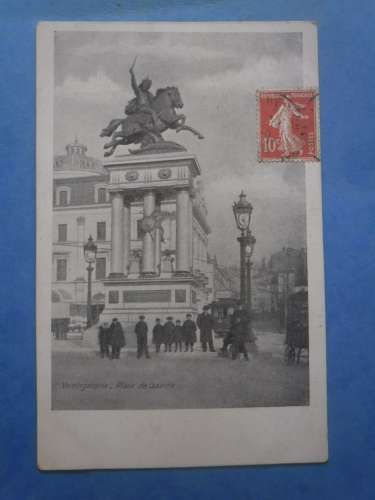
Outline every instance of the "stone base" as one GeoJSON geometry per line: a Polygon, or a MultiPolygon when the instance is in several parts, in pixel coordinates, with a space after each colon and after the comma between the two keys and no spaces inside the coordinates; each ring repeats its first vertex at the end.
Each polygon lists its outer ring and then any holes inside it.
{"type": "Polygon", "coordinates": [[[163,324],[168,316],[172,316],[174,320],[179,319],[183,322],[186,318],[186,314],[190,313],[195,319],[198,313],[198,309],[195,299],[197,292],[195,282],[191,276],[185,277],[159,278],[143,277],[132,280],[128,278],[113,282],[109,279],[105,281],[106,295],[106,302],[105,307],[100,317],[100,321],[110,321],[116,316],[127,331],[132,331],[141,314],[145,315],[150,332],[155,323],[155,319],[160,318],[163,324]]]}

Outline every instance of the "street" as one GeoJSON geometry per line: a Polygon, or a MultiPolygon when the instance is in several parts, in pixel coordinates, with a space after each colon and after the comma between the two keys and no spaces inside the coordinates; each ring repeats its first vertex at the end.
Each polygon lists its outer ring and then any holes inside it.
{"type": "MultiPolygon", "coordinates": [[[[307,359],[303,358],[300,365],[285,365],[283,358],[283,336],[279,334],[267,334],[263,333],[258,335],[259,354],[251,356],[249,363],[243,359],[234,360],[219,357],[217,353],[203,353],[197,344],[194,353],[155,353],[151,345],[151,359],[142,358],[137,360],[134,348],[123,352],[120,360],[102,359],[94,350],[64,349],[62,344],[52,353],[52,406],[54,410],[69,410],[150,409],[219,408],[270,406],[291,406],[308,404],[309,396],[309,373],[307,359]]],[[[216,338],[216,347],[221,346],[221,340],[216,338]]]]}

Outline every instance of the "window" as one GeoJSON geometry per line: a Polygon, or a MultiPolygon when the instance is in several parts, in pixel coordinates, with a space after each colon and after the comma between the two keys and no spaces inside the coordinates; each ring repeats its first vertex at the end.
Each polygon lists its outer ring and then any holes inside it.
{"type": "Polygon", "coordinates": [[[113,290],[108,292],[108,303],[111,304],[118,304],[119,302],[119,292],[117,291],[113,291],[113,290]]]}
{"type": "Polygon", "coordinates": [[[97,202],[100,203],[106,203],[106,189],[104,188],[98,188],[97,195],[97,202]]]}
{"type": "Polygon", "coordinates": [[[100,280],[105,278],[106,276],[106,258],[104,257],[100,257],[96,259],[96,263],[95,274],[97,280],[100,280]]]}
{"type": "Polygon", "coordinates": [[[58,241],[61,242],[66,242],[67,240],[67,224],[59,224],[58,227],[58,241]]]}
{"type": "Polygon", "coordinates": [[[97,240],[100,241],[106,240],[106,222],[100,221],[102,222],[97,222],[97,240]]]}
{"type": "Polygon", "coordinates": [[[59,204],[60,206],[64,206],[68,205],[68,193],[66,190],[63,190],[59,191],[59,204]]]}
{"type": "Polygon", "coordinates": [[[66,259],[57,259],[56,274],[57,281],[66,281],[67,279],[67,263],[66,259]]]}

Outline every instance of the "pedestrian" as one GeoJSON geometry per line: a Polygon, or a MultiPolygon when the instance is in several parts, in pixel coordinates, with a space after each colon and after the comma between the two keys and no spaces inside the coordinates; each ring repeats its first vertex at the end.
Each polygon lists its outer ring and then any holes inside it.
{"type": "Polygon", "coordinates": [[[99,327],[99,332],[98,336],[100,349],[100,354],[101,358],[108,357],[109,359],[110,355],[109,349],[110,341],[110,331],[108,322],[103,322],[99,327]]]}
{"type": "Polygon", "coordinates": [[[125,345],[125,337],[123,329],[121,324],[117,318],[113,318],[110,328],[110,343],[112,347],[111,359],[119,359],[121,350],[125,345]]]}
{"type": "Polygon", "coordinates": [[[174,333],[175,352],[177,352],[178,349],[180,353],[181,351],[182,353],[182,347],[183,329],[180,320],[176,320],[176,323],[174,333]]]}
{"type": "Polygon", "coordinates": [[[192,353],[194,349],[194,343],[197,341],[196,332],[197,327],[195,323],[192,319],[192,314],[188,313],[182,327],[183,331],[183,341],[185,344],[185,352],[187,352],[189,348],[192,353]]]}
{"type": "Polygon", "coordinates": [[[230,344],[234,345],[234,331],[238,321],[241,323],[244,332],[248,337],[249,317],[248,311],[244,307],[242,303],[238,303],[236,308],[230,318],[230,328],[223,340],[223,345],[220,351],[225,356],[228,354],[227,349],[230,344]]]}
{"type": "Polygon", "coordinates": [[[207,352],[207,343],[210,352],[215,352],[213,341],[213,332],[214,322],[213,318],[209,313],[209,306],[205,305],[203,309],[203,313],[200,314],[197,319],[197,324],[200,330],[200,341],[202,345],[203,352],[207,352]]]}
{"type": "Polygon", "coordinates": [[[231,324],[235,326],[237,317],[239,317],[242,323],[247,326],[249,323],[250,317],[249,319],[249,314],[247,310],[242,303],[239,303],[236,308],[232,316],[231,317],[231,324]]]}
{"type": "Polygon", "coordinates": [[[240,353],[243,353],[246,360],[249,361],[248,353],[246,346],[247,335],[247,331],[245,323],[241,321],[241,317],[237,316],[235,319],[235,323],[233,327],[233,334],[232,357],[233,360],[237,359],[237,358],[240,353]]]}
{"type": "Polygon", "coordinates": [[[156,318],[156,323],[154,327],[153,328],[153,342],[155,346],[155,352],[158,353],[160,352],[160,347],[164,340],[164,332],[162,324],[161,326],[160,318],[156,318]]]}
{"type": "Polygon", "coordinates": [[[138,321],[135,326],[135,331],[137,338],[137,360],[144,354],[147,359],[151,358],[150,357],[148,350],[147,338],[148,328],[147,324],[145,321],[145,316],[140,314],[138,321]]]}
{"type": "Polygon", "coordinates": [[[175,326],[173,322],[173,318],[171,316],[167,317],[167,320],[164,325],[163,330],[164,336],[165,352],[171,352],[172,350],[172,344],[174,340],[174,334],[175,326]]]}

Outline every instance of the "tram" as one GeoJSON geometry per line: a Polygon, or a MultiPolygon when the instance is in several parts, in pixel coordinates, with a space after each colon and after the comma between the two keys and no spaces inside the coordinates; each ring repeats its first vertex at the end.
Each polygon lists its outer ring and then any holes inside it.
{"type": "Polygon", "coordinates": [[[233,313],[237,304],[238,304],[238,300],[231,298],[222,298],[209,304],[214,321],[214,331],[216,337],[223,338],[229,332],[231,325],[231,316],[233,313]]]}

